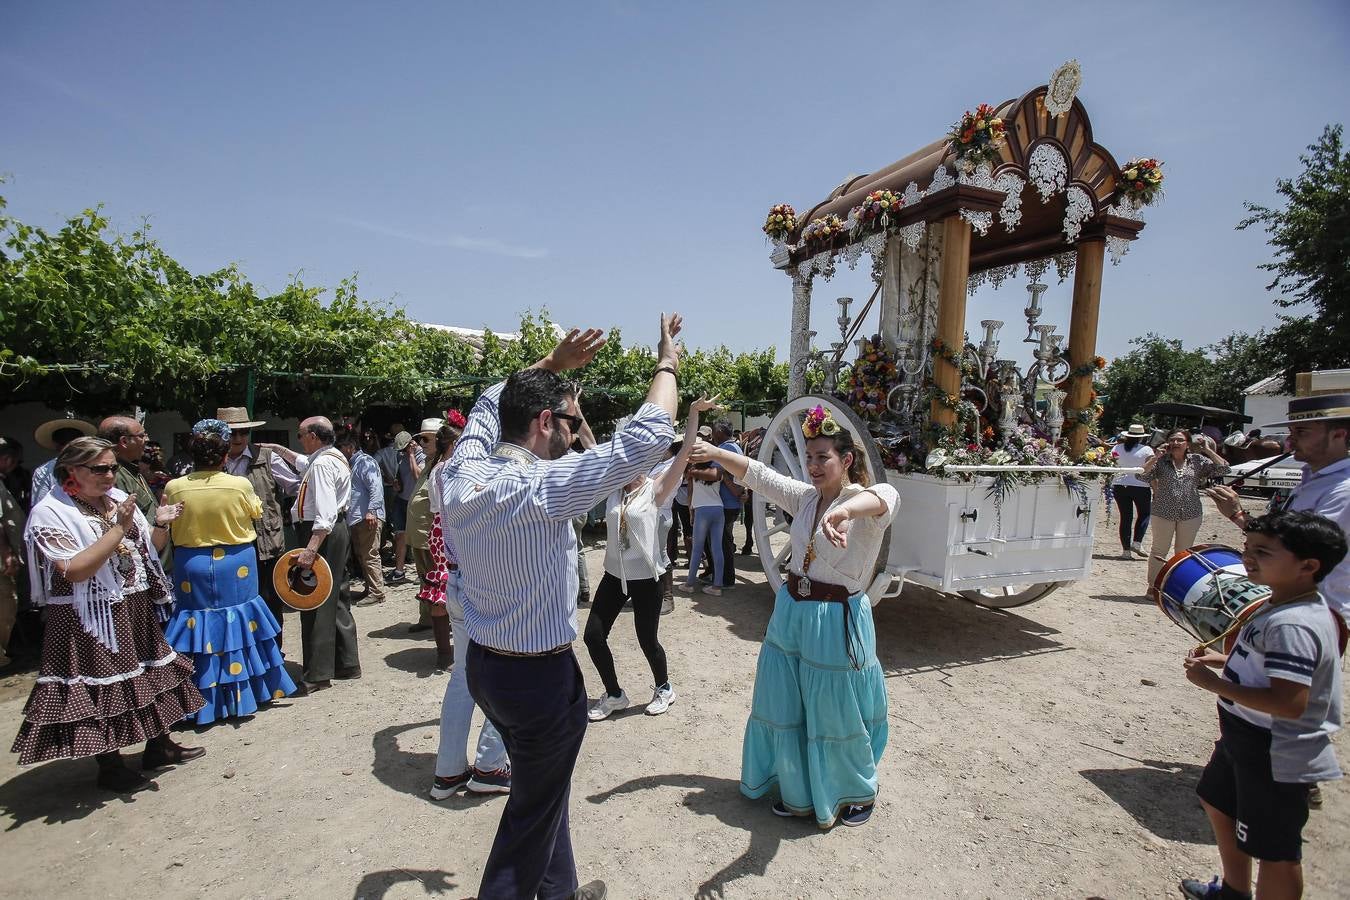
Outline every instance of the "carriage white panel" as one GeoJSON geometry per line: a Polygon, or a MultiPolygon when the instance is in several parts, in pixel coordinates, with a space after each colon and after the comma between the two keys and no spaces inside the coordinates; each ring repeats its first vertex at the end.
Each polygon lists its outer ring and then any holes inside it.
{"type": "Polygon", "coordinates": [[[1086,577],[1090,571],[1096,511],[1101,498],[1099,482],[1086,481],[1087,503],[1059,479],[1015,486],[1004,498],[1000,515],[990,491],[995,480],[984,476],[964,483],[925,475],[886,473],[901,498],[901,507],[893,523],[887,569],[904,572],[906,579],[947,592],[1030,582],[1070,581],[1086,577]]]}

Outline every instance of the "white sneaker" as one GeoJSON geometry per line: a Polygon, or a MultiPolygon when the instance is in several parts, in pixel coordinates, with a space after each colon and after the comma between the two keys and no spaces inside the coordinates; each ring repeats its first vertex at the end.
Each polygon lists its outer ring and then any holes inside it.
{"type": "Polygon", "coordinates": [[[588,712],[588,720],[593,721],[600,721],[609,717],[612,713],[630,706],[630,700],[622,690],[618,697],[613,697],[606,693],[592,705],[588,712]]]}
{"type": "Polygon", "coordinates": [[[653,698],[646,708],[646,714],[651,716],[660,715],[666,712],[676,699],[676,693],[671,686],[659,687],[654,691],[653,698]]]}
{"type": "Polygon", "coordinates": [[[1134,553],[1144,556],[1148,555],[1140,542],[1132,542],[1131,549],[1134,553]]]}

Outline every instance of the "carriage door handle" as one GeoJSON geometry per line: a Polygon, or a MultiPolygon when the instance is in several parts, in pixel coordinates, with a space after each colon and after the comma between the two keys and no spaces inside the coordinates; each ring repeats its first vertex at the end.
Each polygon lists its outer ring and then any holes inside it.
{"type": "Polygon", "coordinates": [[[1083,517],[1087,515],[1090,511],[1090,506],[1077,506],[1076,513],[1077,517],[1083,517]]]}
{"type": "Polygon", "coordinates": [[[964,520],[968,520],[973,522],[978,520],[978,507],[970,510],[960,513],[960,519],[964,520]]]}

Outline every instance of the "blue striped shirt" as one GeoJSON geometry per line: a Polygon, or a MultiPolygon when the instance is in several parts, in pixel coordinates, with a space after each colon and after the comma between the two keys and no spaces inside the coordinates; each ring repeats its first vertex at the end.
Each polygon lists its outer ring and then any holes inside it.
{"type": "Polygon", "coordinates": [[[514,448],[519,459],[493,453],[500,439],[498,402],[504,383],[486,390],[475,405],[449,463],[443,468],[443,524],[458,553],[466,631],[471,641],[487,647],[516,652],[540,652],[573,642],[578,636],[576,600],[578,589],[576,537],[571,522],[638,475],[649,471],[674,440],[671,417],[656,405],[644,404],[610,442],[551,461],[541,460],[521,448],[514,448]]]}

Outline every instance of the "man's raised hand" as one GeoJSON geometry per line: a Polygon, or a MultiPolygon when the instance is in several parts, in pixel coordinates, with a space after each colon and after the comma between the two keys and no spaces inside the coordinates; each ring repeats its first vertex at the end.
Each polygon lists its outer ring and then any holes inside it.
{"type": "Polygon", "coordinates": [[[670,313],[669,315],[661,314],[660,327],[661,332],[657,350],[658,365],[665,365],[678,366],[680,355],[680,349],[675,339],[681,332],[683,323],[682,316],[678,313],[670,313]]]}
{"type": "Polygon", "coordinates": [[[606,341],[603,330],[597,329],[588,329],[584,330],[574,328],[566,334],[557,346],[535,365],[557,373],[582,367],[589,363],[606,341]]]}

